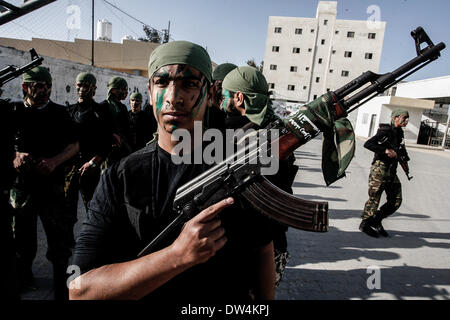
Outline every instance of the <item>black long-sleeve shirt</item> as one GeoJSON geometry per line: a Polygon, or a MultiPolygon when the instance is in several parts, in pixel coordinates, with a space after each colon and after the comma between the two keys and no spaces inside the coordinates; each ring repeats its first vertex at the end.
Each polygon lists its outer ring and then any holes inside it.
{"type": "Polygon", "coordinates": [[[387,164],[394,164],[395,166],[399,163],[397,158],[390,158],[385,154],[386,149],[392,149],[398,151],[401,144],[403,144],[404,135],[402,127],[397,128],[392,125],[388,124],[381,124],[376,134],[371,138],[365,142],[364,147],[374,153],[373,164],[377,159],[387,164]]]}

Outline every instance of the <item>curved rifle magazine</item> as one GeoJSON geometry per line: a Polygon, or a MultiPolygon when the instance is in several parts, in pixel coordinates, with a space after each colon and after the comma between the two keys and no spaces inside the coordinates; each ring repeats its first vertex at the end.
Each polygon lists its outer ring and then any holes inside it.
{"type": "Polygon", "coordinates": [[[261,175],[257,180],[250,184],[242,191],[241,195],[252,204],[252,206],[263,214],[284,224],[300,230],[316,232],[328,232],[328,203],[306,200],[294,196],[282,190],[274,185],[261,175]]]}

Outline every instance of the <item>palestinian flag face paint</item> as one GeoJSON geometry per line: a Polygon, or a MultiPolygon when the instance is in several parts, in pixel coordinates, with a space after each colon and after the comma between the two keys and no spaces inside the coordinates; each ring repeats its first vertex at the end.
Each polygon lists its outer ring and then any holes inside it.
{"type": "Polygon", "coordinates": [[[181,65],[176,64],[162,67],[155,72],[149,83],[150,97],[160,129],[171,134],[176,128],[185,129],[192,131],[194,127],[194,121],[202,121],[208,99],[208,88],[207,81],[202,73],[196,69],[187,65],[181,65]]]}

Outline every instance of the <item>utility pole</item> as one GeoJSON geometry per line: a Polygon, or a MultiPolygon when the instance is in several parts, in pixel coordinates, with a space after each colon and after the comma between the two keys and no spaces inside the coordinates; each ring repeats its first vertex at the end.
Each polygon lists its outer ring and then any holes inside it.
{"type": "Polygon", "coordinates": [[[95,34],[95,27],[94,12],[94,8],[95,8],[94,4],[94,0],[92,0],[92,30],[91,47],[91,65],[94,66],[94,44],[95,38],[94,40],[95,34]]]}
{"type": "Polygon", "coordinates": [[[164,34],[163,37],[163,43],[165,43],[169,42],[170,36],[170,20],[168,24],[168,29],[164,29],[162,30],[164,34]]]}

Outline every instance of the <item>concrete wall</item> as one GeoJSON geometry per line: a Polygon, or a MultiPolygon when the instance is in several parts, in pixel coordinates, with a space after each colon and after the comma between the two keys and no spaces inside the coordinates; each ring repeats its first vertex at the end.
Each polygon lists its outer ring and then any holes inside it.
{"type": "MultiPolygon", "coordinates": [[[[123,40],[123,44],[101,41],[94,41],[94,65],[101,68],[107,68],[135,75],[138,70],[142,76],[147,76],[147,69],[149,57],[151,53],[159,44],[132,40],[123,40]]],[[[73,42],[69,42],[45,39],[33,38],[32,41],[6,38],[0,38],[0,46],[11,47],[20,50],[26,51],[31,48],[35,48],[38,54],[58,59],[62,59],[87,65],[91,64],[92,49],[90,40],[77,39],[73,42]]]]}
{"type": "Polygon", "coordinates": [[[374,29],[365,21],[336,20],[337,2],[331,1],[324,2],[320,1],[318,8],[316,18],[269,17],[267,33],[264,66],[264,73],[268,82],[274,84],[275,99],[293,101],[304,103],[310,101],[324,93],[327,89],[334,90],[344,85],[368,70],[378,72],[379,65],[384,37],[386,22],[379,22],[378,29],[374,29]],[[355,32],[354,38],[347,38],[347,31],[355,32]],[[368,39],[368,33],[376,33],[375,39],[368,39]],[[344,56],[346,51],[352,51],[351,59],[344,56]],[[372,59],[365,59],[365,53],[372,53],[372,59]],[[296,90],[288,91],[288,85],[294,85],[296,90]],[[293,53],[293,47],[300,48],[300,53],[293,53]],[[279,52],[273,52],[273,46],[279,46],[279,52]],[[348,76],[342,77],[342,71],[349,71],[348,76]],[[302,29],[302,34],[295,34],[295,29],[302,29]],[[270,65],[276,65],[278,70],[270,70],[270,65]],[[297,72],[291,72],[290,67],[297,67],[297,72]],[[281,28],[281,33],[276,33],[274,28],[281,28]]]}
{"type": "MultiPolygon", "coordinates": [[[[144,102],[148,99],[147,84],[147,78],[128,74],[108,69],[105,69],[59,59],[44,56],[43,66],[48,67],[52,75],[53,83],[51,100],[60,104],[74,104],[77,100],[77,96],[75,86],[75,80],[77,75],[82,72],[91,72],[97,77],[97,92],[94,99],[99,102],[103,101],[106,97],[107,91],[107,84],[110,78],[114,76],[121,76],[127,80],[130,92],[136,91],[142,93],[144,102]]],[[[4,68],[8,65],[22,66],[30,62],[30,56],[29,52],[4,47],[0,45],[0,68],[4,68]]],[[[22,100],[21,82],[23,77],[20,77],[8,83],[2,88],[3,92],[2,98],[8,98],[14,100],[22,100]]],[[[123,102],[129,106],[129,97],[123,102]]]]}

